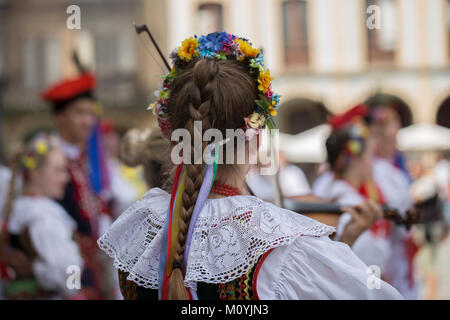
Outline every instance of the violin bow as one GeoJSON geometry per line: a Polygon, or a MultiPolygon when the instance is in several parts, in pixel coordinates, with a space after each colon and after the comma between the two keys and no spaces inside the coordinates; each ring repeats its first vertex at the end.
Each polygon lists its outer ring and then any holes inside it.
{"type": "Polygon", "coordinates": [[[170,66],[168,62],[164,56],[160,48],[155,40],[146,24],[138,25],[135,24],[137,23],[133,23],[137,35],[141,34],[143,32],[147,33],[151,41],[155,47],[158,53],[165,65],[169,72],[171,70],[170,66]]]}

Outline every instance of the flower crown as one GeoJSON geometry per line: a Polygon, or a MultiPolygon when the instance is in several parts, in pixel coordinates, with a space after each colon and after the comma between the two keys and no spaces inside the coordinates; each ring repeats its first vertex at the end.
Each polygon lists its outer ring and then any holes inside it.
{"type": "Polygon", "coordinates": [[[255,81],[258,89],[258,95],[259,99],[255,100],[255,111],[244,119],[245,124],[244,128],[248,139],[266,126],[270,129],[277,127],[272,117],[276,116],[280,101],[280,96],[272,91],[271,81],[273,80],[268,69],[264,68],[263,54],[262,50],[253,48],[249,40],[224,32],[215,32],[204,36],[196,37],[198,36],[191,37],[183,41],[181,47],[176,48],[170,55],[173,66],[170,72],[164,77],[161,89],[154,94],[159,98],[156,102],[151,104],[147,109],[152,111],[157,115],[159,125],[162,131],[163,136],[170,139],[171,125],[168,120],[168,100],[170,96],[170,91],[173,81],[192,60],[201,58],[206,59],[229,60],[236,60],[246,64],[250,67],[250,74],[255,81]]]}
{"type": "Polygon", "coordinates": [[[342,114],[335,115],[329,118],[328,122],[331,126],[333,131],[340,131],[342,130],[348,132],[350,138],[348,142],[344,145],[343,149],[346,154],[350,156],[356,156],[362,154],[364,142],[367,138],[369,133],[364,117],[367,117],[369,113],[369,110],[367,106],[363,104],[360,104],[355,106],[346,112],[342,114]]]}
{"type": "Polygon", "coordinates": [[[58,145],[58,142],[56,136],[45,133],[41,133],[36,136],[30,143],[25,153],[22,157],[21,162],[22,165],[25,169],[30,170],[36,169],[38,163],[38,159],[43,157],[53,148],[58,145]]]}
{"type": "Polygon", "coordinates": [[[359,156],[363,151],[363,147],[366,140],[369,134],[367,126],[364,124],[364,120],[360,117],[357,117],[351,120],[353,121],[346,127],[346,131],[349,133],[350,138],[344,147],[344,152],[351,156],[359,156]]]}

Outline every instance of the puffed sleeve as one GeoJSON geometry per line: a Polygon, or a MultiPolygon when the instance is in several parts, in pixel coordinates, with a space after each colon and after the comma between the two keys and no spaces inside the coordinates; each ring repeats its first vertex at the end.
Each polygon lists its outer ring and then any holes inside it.
{"type": "Polygon", "coordinates": [[[76,243],[71,238],[70,230],[65,229],[60,225],[46,219],[42,219],[32,224],[29,228],[30,238],[36,251],[38,256],[33,262],[33,271],[37,280],[42,287],[48,290],[54,290],[60,292],[66,292],[68,289],[66,285],[66,281],[68,276],[67,272],[67,268],[73,265],[78,266],[81,270],[83,267],[83,262],[76,243]]]}
{"type": "Polygon", "coordinates": [[[274,249],[266,258],[262,264],[257,279],[257,291],[260,299],[283,300],[342,299],[346,300],[361,299],[383,299],[387,300],[396,299],[403,299],[396,289],[373,275],[366,265],[355,255],[347,244],[332,240],[325,236],[316,238],[305,236],[299,238],[291,244],[274,249]]]}

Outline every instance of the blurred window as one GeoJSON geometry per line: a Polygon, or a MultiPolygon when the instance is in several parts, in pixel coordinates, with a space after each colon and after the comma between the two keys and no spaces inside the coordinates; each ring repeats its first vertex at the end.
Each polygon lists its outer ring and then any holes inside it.
{"type": "Polygon", "coordinates": [[[95,62],[97,71],[101,77],[112,77],[118,75],[127,75],[134,72],[136,64],[136,56],[134,48],[135,48],[132,35],[132,34],[125,32],[121,33],[112,33],[101,35],[95,35],[95,62]]]}
{"type": "Polygon", "coordinates": [[[45,39],[45,54],[44,58],[45,64],[44,62],[45,70],[45,86],[50,85],[58,81],[61,77],[61,47],[59,39],[51,38],[53,39],[45,39]]]}
{"type": "Polygon", "coordinates": [[[101,77],[106,76],[112,75],[116,72],[118,51],[117,48],[119,46],[117,37],[113,34],[108,34],[104,35],[95,35],[95,54],[96,70],[101,77]]]}
{"type": "Polygon", "coordinates": [[[394,60],[394,56],[395,52],[397,31],[396,30],[397,26],[396,21],[396,8],[394,0],[366,0],[366,5],[365,12],[369,6],[374,5],[378,7],[380,15],[379,17],[381,21],[378,21],[380,28],[371,29],[367,28],[368,34],[368,57],[369,63],[376,65],[377,64],[391,64],[394,60]]]}
{"type": "Polygon", "coordinates": [[[35,36],[26,37],[23,43],[23,53],[22,76],[24,88],[32,90],[40,90],[58,80],[61,76],[61,45],[59,39],[53,38],[46,38],[35,36]]]}
{"type": "Polygon", "coordinates": [[[27,37],[23,43],[23,55],[22,74],[23,84],[24,88],[32,90],[39,90],[40,75],[42,75],[44,71],[43,66],[43,42],[41,38],[35,37],[27,37]]]}
{"type": "Polygon", "coordinates": [[[100,99],[110,106],[122,106],[136,97],[137,80],[136,73],[137,60],[133,33],[121,30],[117,30],[106,34],[101,33],[93,35],[94,43],[95,70],[98,77],[101,87],[98,94],[100,99]]]}
{"type": "Polygon", "coordinates": [[[198,28],[199,34],[207,34],[212,32],[223,31],[223,9],[221,4],[211,3],[201,4],[198,8],[198,28]]]}
{"type": "Polygon", "coordinates": [[[306,65],[308,62],[308,37],[307,5],[306,1],[286,1],[282,3],[283,21],[284,51],[284,57],[286,65],[306,65]]]}

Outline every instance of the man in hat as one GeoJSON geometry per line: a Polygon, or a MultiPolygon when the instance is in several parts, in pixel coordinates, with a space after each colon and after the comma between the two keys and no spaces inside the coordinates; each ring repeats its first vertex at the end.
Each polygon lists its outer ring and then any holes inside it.
{"type": "Polygon", "coordinates": [[[96,241],[99,236],[99,224],[103,215],[107,212],[106,207],[98,195],[94,192],[90,179],[90,172],[87,148],[89,139],[92,134],[96,119],[94,111],[96,103],[94,99],[95,77],[89,73],[84,73],[77,77],[64,80],[49,88],[42,93],[42,98],[52,104],[57,133],[60,141],[60,145],[68,160],[68,170],[70,177],[64,196],[60,203],[77,222],[77,232],[76,236],[85,262],[85,267],[83,271],[81,281],[85,294],[85,298],[92,299],[102,298],[102,263],[96,241]]]}

